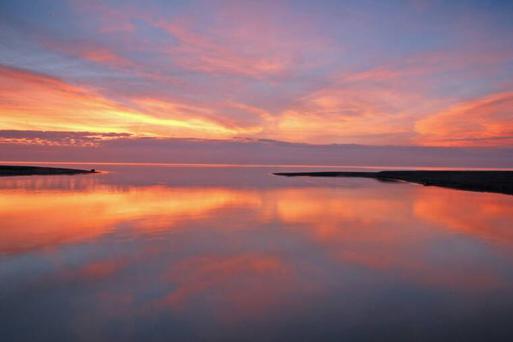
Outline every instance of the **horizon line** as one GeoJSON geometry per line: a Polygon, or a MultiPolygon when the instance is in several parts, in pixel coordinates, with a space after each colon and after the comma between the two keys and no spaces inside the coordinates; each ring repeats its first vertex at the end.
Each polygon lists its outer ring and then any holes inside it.
{"type": "Polygon", "coordinates": [[[283,167],[302,168],[313,167],[336,168],[353,168],[376,169],[404,169],[411,170],[418,169],[443,170],[491,170],[513,170],[513,167],[462,167],[440,166],[424,166],[418,165],[408,166],[386,165],[349,165],[341,164],[337,165],[313,164],[248,164],[226,163],[173,163],[151,162],[93,162],[71,161],[14,161],[0,160],[1,164],[7,163],[24,164],[45,164],[56,165],[60,164],[83,165],[139,166],[185,167],[224,168],[248,168],[271,167],[283,167]]]}

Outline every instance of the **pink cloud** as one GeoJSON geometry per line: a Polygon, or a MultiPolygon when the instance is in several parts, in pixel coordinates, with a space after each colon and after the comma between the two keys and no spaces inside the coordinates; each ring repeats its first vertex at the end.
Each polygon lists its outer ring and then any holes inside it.
{"type": "Polygon", "coordinates": [[[322,50],[327,47],[327,39],[321,36],[315,35],[307,30],[312,24],[307,17],[292,16],[290,8],[279,2],[242,3],[227,1],[207,9],[215,14],[205,25],[196,14],[182,15],[180,19],[169,21],[161,20],[153,23],[167,31],[178,42],[168,50],[171,60],[183,68],[205,73],[237,75],[261,79],[272,76],[277,77],[286,75],[297,68],[316,64],[318,60],[323,60],[322,50]],[[316,62],[305,57],[310,54],[316,54],[316,62]],[[289,24],[285,27],[282,21],[289,19],[289,24]]]}
{"type": "Polygon", "coordinates": [[[113,50],[95,43],[83,41],[81,42],[69,42],[53,40],[46,38],[43,40],[43,44],[50,49],[92,62],[119,68],[124,68],[134,65],[131,61],[117,53],[113,50]]]}

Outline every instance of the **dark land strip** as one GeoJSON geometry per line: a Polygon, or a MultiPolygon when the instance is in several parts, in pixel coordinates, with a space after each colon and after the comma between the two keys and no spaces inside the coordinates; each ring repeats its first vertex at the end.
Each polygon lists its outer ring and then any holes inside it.
{"type": "Polygon", "coordinates": [[[424,170],[413,170],[411,171],[390,171],[368,172],[286,172],[274,173],[274,175],[293,177],[299,176],[318,177],[357,177],[372,178],[381,181],[404,181],[414,183],[422,184],[426,186],[437,186],[471,191],[490,192],[513,195],[513,171],[446,171],[424,170]]]}
{"type": "Polygon", "coordinates": [[[0,165],[0,176],[18,176],[41,175],[68,175],[85,174],[96,173],[95,169],[89,170],[74,169],[64,168],[43,167],[29,166],[20,166],[0,165]]]}

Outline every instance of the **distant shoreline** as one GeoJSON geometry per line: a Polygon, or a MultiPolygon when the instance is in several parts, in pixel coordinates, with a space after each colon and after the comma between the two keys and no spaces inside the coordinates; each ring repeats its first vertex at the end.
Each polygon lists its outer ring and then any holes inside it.
{"type": "Polygon", "coordinates": [[[64,168],[42,167],[32,166],[4,165],[0,165],[0,177],[13,176],[19,176],[42,175],[67,175],[86,174],[97,173],[97,171],[93,169],[91,170],[76,169],[64,168]]]}
{"type": "Polygon", "coordinates": [[[470,191],[489,192],[513,195],[513,171],[444,171],[422,170],[414,170],[412,171],[390,171],[368,172],[337,172],[333,171],[323,172],[284,172],[274,173],[274,175],[292,177],[302,176],[313,177],[350,177],[371,178],[383,181],[403,181],[421,184],[427,186],[437,186],[470,191]]]}

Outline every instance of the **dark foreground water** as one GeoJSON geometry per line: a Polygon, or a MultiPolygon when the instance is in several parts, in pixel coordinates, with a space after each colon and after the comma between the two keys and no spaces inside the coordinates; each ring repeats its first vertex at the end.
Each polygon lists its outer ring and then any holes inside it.
{"type": "Polygon", "coordinates": [[[112,172],[95,175],[0,178],[0,341],[194,341],[198,340],[269,341],[370,341],[512,341],[513,335],[513,196],[459,191],[401,183],[383,183],[370,179],[282,178],[269,173],[290,170],[277,168],[217,168],[102,166],[112,172]]]}

